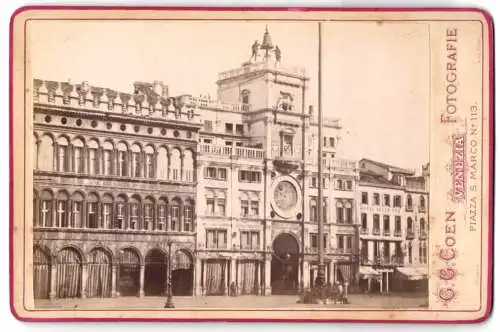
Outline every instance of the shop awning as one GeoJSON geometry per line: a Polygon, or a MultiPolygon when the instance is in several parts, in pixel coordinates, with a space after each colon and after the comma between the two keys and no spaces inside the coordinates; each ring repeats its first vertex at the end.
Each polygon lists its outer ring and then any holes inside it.
{"type": "Polygon", "coordinates": [[[381,273],[378,271],[369,266],[360,266],[359,271],[359,275],[361,279],[377,278],[381,277],[381,273]]]}
{"type": "Polygon", "coordinates": [[[399,267],[398,266],[397,271],[402,274],[405,279],[410,280],[422,280],[427,278],[427,271],[425,268],[405,267],[399,267]]]}

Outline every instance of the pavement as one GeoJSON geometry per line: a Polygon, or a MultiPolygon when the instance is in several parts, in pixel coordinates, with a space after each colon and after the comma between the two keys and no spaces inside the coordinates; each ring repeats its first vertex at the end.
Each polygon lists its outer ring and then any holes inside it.
{"type": "MultiPolygon", "coordinates": [[[[427,305],[427,296],[423,294],[392,294],[388,295],[376,294],[351,294],[349,297],[349,304],[297,304],[298,296],[288,295],[256,296],[251,295],[234,297],[222,296],[184,297],[174,297],[173,301],[176,309],[197,309],[232,309],[243,308],[264,309],[279,308],[283,309],[288,308],[343,308],[347,307],[358,308],[425,308],[427,305]]],[[[166,301],[164,297],[121,297],[117,298],[98,298],[76,299],[36,300],[34,305],[38,309],[73,309],[84,310],[107,309],[162,309],[166,301]]]]}

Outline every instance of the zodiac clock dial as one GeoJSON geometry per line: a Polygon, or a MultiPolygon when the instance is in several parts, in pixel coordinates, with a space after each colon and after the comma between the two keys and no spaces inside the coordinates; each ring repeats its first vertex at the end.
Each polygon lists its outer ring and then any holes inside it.
{"type": "Polygon", "coordinates": [[[274,199],[276,206],[280,209],[284,211],[288,211],[292,209],[296,206],[298,199],[297,191],[294,186],[290,182],[286,181],[281,181],[276,185],[274,192],[274,199]]]}

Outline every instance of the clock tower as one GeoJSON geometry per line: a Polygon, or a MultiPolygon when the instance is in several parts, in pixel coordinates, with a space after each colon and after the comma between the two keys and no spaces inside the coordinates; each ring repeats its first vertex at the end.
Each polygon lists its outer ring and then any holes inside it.
{"type": "Polygon", "coordinates": [[[246,127],[251,145],[264,150],[263,168],[264,210],[264,248],[269,254],[268,260],[273,260],[273,271],[269,271],[270,267],[266,261],[266,278],[266,295],[271,291],[267,286],[272,285],[273,293],[281,292],[281,281],[285,274],[288,283],[282,290],[298,289],[303,277],[299,276],[299,255],[304,249],[304,198],[305,180],[304,175],[308,135],[310,115],[305,105],[305,96],[308,79],[304,69],[287,67],[281,49],[272,39],[270,32],[266,26],[262,39],[254,41],[250,48],[249,59],[238,68],[220,73],[217,83],[218,89],[218,99],[226,103],[239,104],[243,122],[246,127]]]}

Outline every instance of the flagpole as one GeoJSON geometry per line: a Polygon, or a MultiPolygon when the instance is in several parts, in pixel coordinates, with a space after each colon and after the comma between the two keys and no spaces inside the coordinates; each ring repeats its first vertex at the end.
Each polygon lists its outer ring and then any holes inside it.
{"type": "Polygon", "coordinates": [[[318,210],[318,239],[319,243],[318,258],[318,268],[317,285],[319,289],[323,288],[325,282],[324,245],[324,233],[323,198],[323,162],[322,127],[323,123],[322,110],[322,23],[318,22],[318,43],[319,47],[318,58],[318,202],[317,206],[318,210]]]}

